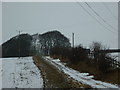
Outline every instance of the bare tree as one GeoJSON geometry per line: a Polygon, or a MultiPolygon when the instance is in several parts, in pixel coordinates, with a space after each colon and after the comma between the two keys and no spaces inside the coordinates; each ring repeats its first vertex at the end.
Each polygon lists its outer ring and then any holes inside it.
{"type": "Polygon", "coordinates": [[[99,52],[98,54],[99,50],[103,49],[103,47],[101,43],[102,42],[93,42],[91,46],[90,45],[90,50],[91,48],[93,58],[97,60],[99,57],[99,52]]]}
{"type": "Polygon", "coordinates": [[[91,56],[92,54],[93,58],[96,62],[96,68],[103,72],[103,73],[109,71],[110,65],[111,64],[110,59],[112,59],[110,55],[110,54],[98,52],[101,50],[105,50],[107,48],[104,46],[99,42],[93,42],[91,46],[90,47],[92,52],[91,56]]]}

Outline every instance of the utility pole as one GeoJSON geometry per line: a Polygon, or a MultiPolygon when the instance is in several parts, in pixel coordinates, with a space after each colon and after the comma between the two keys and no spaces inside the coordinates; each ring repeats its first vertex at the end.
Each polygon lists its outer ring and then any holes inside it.
{"type": "Polygon", "coordinates": [[[74,33],[72,33],[72,39],[73,49],[74,47],[74,33]]]}
{"type": "Polygon", "coordinates": [[[20,57],[20,34],[22,31],[15,30],[19,33],[18,36],[19,41],[18,43],[19,55],[19,59],[20,57]]]}

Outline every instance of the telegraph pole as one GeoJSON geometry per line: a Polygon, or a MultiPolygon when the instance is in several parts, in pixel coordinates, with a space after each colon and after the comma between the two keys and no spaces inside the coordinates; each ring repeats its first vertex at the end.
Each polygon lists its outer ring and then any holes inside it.
{"type": "Polygon", "coordinates": [[[20,57],[20,34],[22,31],[15,30],[19,33],[18,36],[19,42],[18,42],[19,54],[19,59],[20,57]]]}
{"type": "Polygon", "coordinates": [[[74,33],[72,33],[72,39],[73,49],[74,47],[74,33]]]}

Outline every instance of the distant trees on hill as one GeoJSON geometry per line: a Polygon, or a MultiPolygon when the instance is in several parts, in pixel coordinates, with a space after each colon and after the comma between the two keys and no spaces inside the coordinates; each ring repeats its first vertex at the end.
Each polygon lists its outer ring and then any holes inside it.
{"type": "Polygon", "coordinates": [[[20,36],[16,36],[12,38],[6,42],[2,44],[2,57],[18,57],[19,55],[19,50],[20,52],[20,56],[26,56],[38,54],[47,55],[51,54],[50,53],[50,49],[54,47],[70,47],[71,45],[68,38],[66,37],[58,31],[51,31],[47,32],[43,34],[36,34],[32,35],[26,34],[21,34],[20,36]]]}
{"type": "Polygon", "coordinates": [[[51,48],[58,47],[70,47],[71,45],[68,38],[66,37],[58,31],[50,31],[46,33],[40,35],[40,34],[33,36],[32,45],[32,51],[35,51],[36,48],[36,52],[44,55],[49,55],[50,53],[51,48]]]}
{"type": "Polygon", "coordinates": [[[21,34],[23,35],[17,36],[9,40],[3,44],[2,45],[2,57],[14,57],[19,56],[19,48],[20,50],[20,56],[29,56],[30,54],[30,46],[32,38],[29,34],[21,34]]]}

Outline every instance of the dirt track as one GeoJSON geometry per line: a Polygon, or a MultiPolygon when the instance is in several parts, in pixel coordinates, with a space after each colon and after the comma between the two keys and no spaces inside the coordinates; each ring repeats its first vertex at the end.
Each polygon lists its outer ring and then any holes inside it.
{"type": "Polygon", "coordinates": [[[57,69],[52,65],[46,61],[42,59],[42,58],[38,56],[34,56],[33,58],[34,62],[36,65],[40,70],[43,77],[44,83],[44,88],[79,88],[83,87],[86,88],[90,88],[90,86],[79,83],[76,81],[70,78],[66,75],[57,69]]]}

